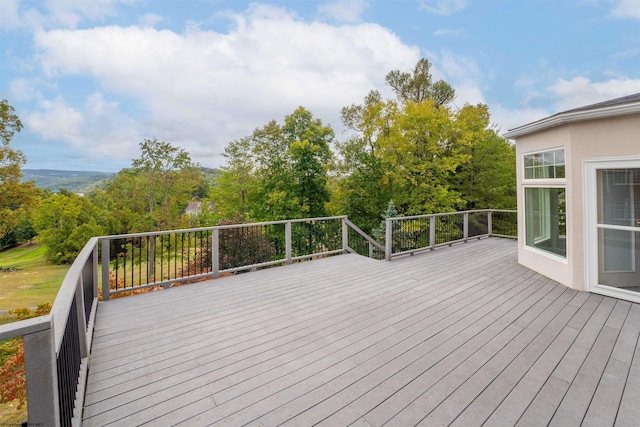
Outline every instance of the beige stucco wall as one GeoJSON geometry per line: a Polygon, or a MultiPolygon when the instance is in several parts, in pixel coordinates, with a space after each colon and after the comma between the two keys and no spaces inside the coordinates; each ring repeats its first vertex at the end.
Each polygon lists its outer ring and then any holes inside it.
{"type": "Polygon", "coordinates": [[[571,216],[573,233],[574,251],[572,258],[573,282],[576,289],[585,289],[585,242],[583,202],[584,191],[583,160],[624,158],[635,157],[640,159],[640,114],[630,115],[575,123],[571,125],[572,157],[572,171],[570,177],[573,192],[572,204],[575,208],[575,215],[571,216]]]}
{"type": "Polygon", "coordinates": [[[583,196],[584,190],[583,160],[627,158],[632,157],[640,159],[640,113],[610,118],[576,122],[555,127],[516,138],[518,193],[518,258],[520,263],[574,289],[585,290],[585,263],[584,203],[583,196]],[[561,147],[565,147],[567,214],[567,259],[565,260],[533,250],[524,246],[523,176],[523,154],[561,147]]]}
{"type": "MultiPolygon", "coordinates": [[[[523,155],[530,153],[565,147],[566,176],[570,175],[572,170],[570,145],[571,141],[570,128],[565,125],[516,138],[517,175],[518,231],[518,259],[519,263],[567,286],[572,286],[572,278],[568,260],[572,257],[572,231],[567,227],[567,259],[563,260],[559,257],[530,248],[525,245],[524,191],[523,179],[524,173],[523,155]]],[[[566,183],[567,215],[568,219],[573,211],[571,200],[571,189],[566,180],[557,180],[552,184],[548,180],[536,181],[529,182],[543,185],[548,184],[562,187],[566,183]]]]}

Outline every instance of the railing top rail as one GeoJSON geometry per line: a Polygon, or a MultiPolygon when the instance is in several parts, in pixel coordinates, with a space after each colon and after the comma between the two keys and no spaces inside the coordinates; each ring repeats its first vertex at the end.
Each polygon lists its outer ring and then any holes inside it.
{"type": "Polygon", "coordinates": [[[239,228],[256,226],[269,225],[315,221],[324,221],[348,218],[346,216],[334,216],[330,217],[325,217],[309,218],[286,220],[269,221],[265,222],[233,224],[228,225],[216,226],[193,228],[147,232],[113,235],[107,235],[98,237],[99,240],[111,240],[125,238],[152,236],[202,231],[239,228]]]}
{"type": "Polygon", "coordinates": [[[50,314],[7,324],[0,326],[0,340],[10,339],[19,336],[42,331],[53,327],[55,335],[56,351],[58,350],[61,344],[65,328],[65,324],[60,324],[56,327],[55,322],[65,322],[75,295],[77,283],[82,274],[83,267],[96,246],[98,241],[98,237],[91,237],[87,243],[78,255],[68,271],[57,294],[51,310],[50,314]]]}
{"type": "Polygon", "coordinates": [[[442,213],[423,214],[419,215],[407,216],[388,218],[387,219],[391,221],[398,220],[408,220],[440,216],[446,216],[459,214],[470,213],[493,212],[517,212],[517,210],[497,209],[476,209],[474,210],[458,211],[442,213]]]}
{"type": "MultiPolygon", "coordinates": [[[[64,278],[60,288],[52,306],[51,313],[53,315],[54,321],[65,322],[74,298],[78,281],[82,275],[82,272],[87,260],[92,254],[98,243],[98,237],[92,237],[82,249],[74,261],[64,278]]],[[[65,328],[63,324],[57,325],[58,327],[54,324],[56,351],[60,348],[65,328]]]]}
{"type": "Polygon", "coordinates": [[[53,315],[46,315],[14,322],[0,326],[0,341],[10,339],[21,336],[43,331],[51,328],[52,320],[53,315]]]}

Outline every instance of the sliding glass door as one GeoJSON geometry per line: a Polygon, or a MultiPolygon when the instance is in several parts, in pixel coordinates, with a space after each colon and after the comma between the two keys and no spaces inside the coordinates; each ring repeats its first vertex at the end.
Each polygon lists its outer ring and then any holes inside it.
{"type": "Polygon", "coordinates": [[[637,267],[640,266],[640,241],[637,237],[640,232],[640,164],[630,164],[626,162],[595,162],[587,165],[587,190],[590,222],[586,250],[589,287],[592,291],[640,302],[640,272],[637,267]]]}

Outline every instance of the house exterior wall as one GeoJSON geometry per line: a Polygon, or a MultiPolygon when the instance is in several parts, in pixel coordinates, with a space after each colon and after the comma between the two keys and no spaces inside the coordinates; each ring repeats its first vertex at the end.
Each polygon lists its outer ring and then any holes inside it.
{"type": "Polygon", "coordinates": [[[584,187],[583,164],[584,160],[609,159],[634,157],[640,160],[640,114],[633,114],[624,116],[580,122],[571,124],[572,156],[572,170],[570,178],[573,190],[572,204],[576,207],[575,215],[571,216],[573,233],[574,251],[572,258],[573,282],[576,289],[586,290],[587,286],[585,282],[585,267],[586,251],[585,242],[584,187]]]}
{"type": "MultiPolygon", "coordinates": [[[[583,162],[587,160],[626,158],[636,158],[640,160],[640,113],[622,116],[569,123],[518,137],[516,141],[517,165],[518,237],[518,261],[523,265],[574,289],[586,290],[585,275],[585,261],[586,256],[585,239],[584,191],[583,162]],[[525,246],[524,189],[528,183],[523,180],[523,154],[542,151],[561,147],[565,148],[566,181],[567,245],[567,255],[566,260],[525,246]]],[[[536,184],[553,186],[550,182],[535,181],[536,184]]]]}
{"type": "Polygon", "coordinates": [[[566,177],[569,177],[572,172],[570,144],[571,146],[570,129],[567,125],[558,127],[518,137],[516,142],[517,174],[518,232],[518,262],[523,265],[552,279],[567,286],[572,286],[572,279],[568,261],[572,255],[572,230],[567,227],[567,255],[566,259],[525,246],[524,188],[529,184],[538,186],[561,187],[566,186],[566,200],[567,218],[572,214],[571,191],[568,179],[560,180],[524,180],[524,164],[523,155],[531,153],[560,148],[565,148],[566,177]]]}

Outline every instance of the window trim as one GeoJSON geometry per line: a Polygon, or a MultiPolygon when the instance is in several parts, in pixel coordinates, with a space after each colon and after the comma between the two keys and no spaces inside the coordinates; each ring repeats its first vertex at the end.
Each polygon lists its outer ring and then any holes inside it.
{"type": "MultiPolygon", "coordinates": [[[[564,190],[565,196],[565,210],[569,211],[569,203],[566,185],[561,184],[554,180],[549,180],[554,182],[543,185],[537,185],[528,182],[522,185],[522,190],[523,212],[522,219],[524,227],[523,230],[523,248],[530,250],[536,253],[547,256],[565,263],[568,262],[570,242],[568,236],[570,231],[567,223],[566,222],[569,217],[568,213],[565,211],[565,234],[558,237],[563,236],[565,241],[565,255],[558,254],[541,248],[536,246],[529,245],[527,241],[527,232],[528,228],[527,219],[527,210],[528,204],[526,198],[526,189],[541,189],[545,188],[552,189],[560,189],[564,190]]],[[[550,228],[551,225],[550,219],[546,219],[546,225],[550,228]]]]}
{"type": "Polygon", "coordinates": [[[522,182],[529,184],[548,183],[556,185],[566,183],[566,177],[568,173],[566,154],[566,146],[560,146],[542,150],[538,150],[525,153],[522,153],[521,157],[522,175],[522,182]],[[557,151],[559,151],[562,150],[564,159],[564,169],[565,173],[563,178],[527,178],[526,175],[527,168],[526,163],[526,157],[533,155],[540,154],[557,151]]]}

